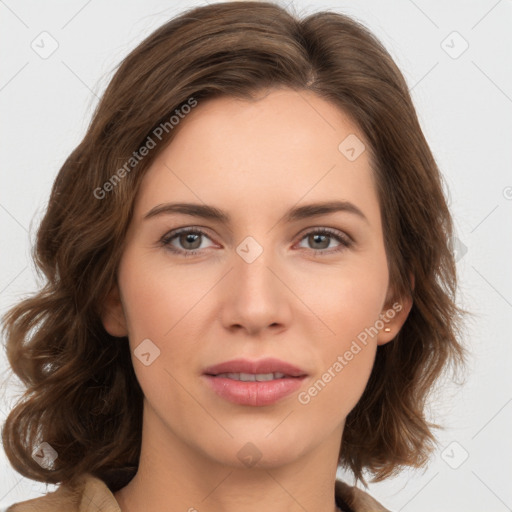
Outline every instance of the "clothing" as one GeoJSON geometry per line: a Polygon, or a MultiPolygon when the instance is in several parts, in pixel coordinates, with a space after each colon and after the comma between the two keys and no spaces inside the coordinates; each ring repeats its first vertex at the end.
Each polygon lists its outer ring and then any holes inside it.
{"type": "MultiPolygon", "coordinates": [[[[16,503],[7,508],[6,512],[122,512],[113,494],[102,480],[86,472],[75,487],[71,488],[67,486],[61,485],[54,491],[39,497],[16,503]]],[[[390,512],[368,494],[358,488],[349,486],[343,482],[336,480],[335,485],[335,497],[338,507],[345,512],[390,512]]]]}

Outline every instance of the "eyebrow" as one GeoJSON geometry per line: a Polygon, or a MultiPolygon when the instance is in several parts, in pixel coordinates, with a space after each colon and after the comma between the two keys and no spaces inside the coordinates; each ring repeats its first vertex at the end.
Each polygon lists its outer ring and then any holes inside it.
{"type": "MultiPolygon", "coordinates": [[[[145,214],[143,218],[144,220],[152,218],[159,215],[176,213],[188,215],[216,221],[225,224],[231,224],[231,218],[229,214],[213,206],[193,203],[164,203],[154,207],[145,214]]],[[[337,212],[344,212],[353,214],[359,217],[367,223],[369,223],[368,219],[360,209],[352,203],[347,201],[331,201],[327,202],[314,203],[289,209],[284,216],[284,222],[292,222],[318,216],[330,214],[337,212]]]]}

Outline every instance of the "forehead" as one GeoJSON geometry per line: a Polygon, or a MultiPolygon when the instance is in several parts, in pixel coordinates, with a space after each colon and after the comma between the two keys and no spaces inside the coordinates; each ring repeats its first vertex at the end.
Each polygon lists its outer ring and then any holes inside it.
{"type": "Polygon", "coordinates": [[[198,102],[197,106],[179,122],[174,138],[153,163],[142,182],[135,211],[141,214],[157,204],[175,200],[202,202],[233,211],[237,216],[252,213],[277,215],[279,209],[301,202],[313,202],[321,200],[349,200],[359,204],[367,216],[379,221],[378,202],[368,150],[362,150],[365,137],[354,121],[338,107],[308,91],[278,89],[260,93],[256,100],[243,100],[231,97],[221,97],[198,102]],[[362,151],[356,159],[347,159],[345,140],[358,151],[362,151]]]}

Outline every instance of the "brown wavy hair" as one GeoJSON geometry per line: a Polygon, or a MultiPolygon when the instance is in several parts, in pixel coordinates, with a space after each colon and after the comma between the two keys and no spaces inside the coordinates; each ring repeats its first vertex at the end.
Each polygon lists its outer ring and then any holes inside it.
{"type": "Polygon", "coordinates": [[[452,219],[444,196],[442,177],[421,129],[404,77],[383,45],[360,23],[337,12],[317,12],[302,18],[272,3],[247,1],[221,3],[193,8],[164,24],[141,43],[120,64],[95,111],[84,138],[64,162],[54,182],[47,209],[38,230],[32,257],[45,281],[40,290],[11,308],[4,317],[5,347],[11,368],[27,388],[2,425],[3,447],[12,466],[25,477],[48,483],[70,483],[86,471],[102,479],[113,492],[126,485],[137,471],[141,442],[143,394],[134,372],[127,338],[116,338],[106,333],[101,320],[102,305],[113,286],[139,184],[149,166],[175,135],[171,128],[151,151],[111,186],[105,184],[147,141],[153,131],[194,98],[200,104],[203,99],[224,96],[249,99],[258,91],[274,87],[313,92],[348,113],[361,129],[369,147],[378,190],[390,280],[398,296],[411,295],[414,303],[405,324],[392,342],[378,347],[374,367],[363,396],[347,417],[338,463],[364,482],[363,470],[371,471],[375,482],[390,476],[405,466],[419,467],[425,465],[435,444],[434,426],[425,416],[426,399],[447,368],[464,366],[465,350],[460,340],[463,310],[456,305],[457,276],[452,244],[452,219]],[[31,456],[33,448],[45,440],[59,453],[52,469],[42,468],[31,456]]]}

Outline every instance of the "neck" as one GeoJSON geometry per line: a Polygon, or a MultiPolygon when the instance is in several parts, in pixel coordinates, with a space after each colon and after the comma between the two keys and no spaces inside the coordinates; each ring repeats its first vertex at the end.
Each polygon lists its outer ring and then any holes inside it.
{"type": "MultiPolygon", "coordinates": [[[[263,510],[267,512],[340,512],[336,506],[334,493],[339,447],[341,440],[342,426],[333,431],[330,437],[308,452],[284,462],[263,457],[253,466],[248,467],[235,458],[224,461],[215,460],[197,448],[188,444],[159,419],[145,402],[144,411],[141,451],[138,471],[129,484],[113,494],[123,512],[158,512],[162,511],[215,512],[259,512],[263,510]]],[[[244,444],[232,439],[235,454],[244,444]]]]}

